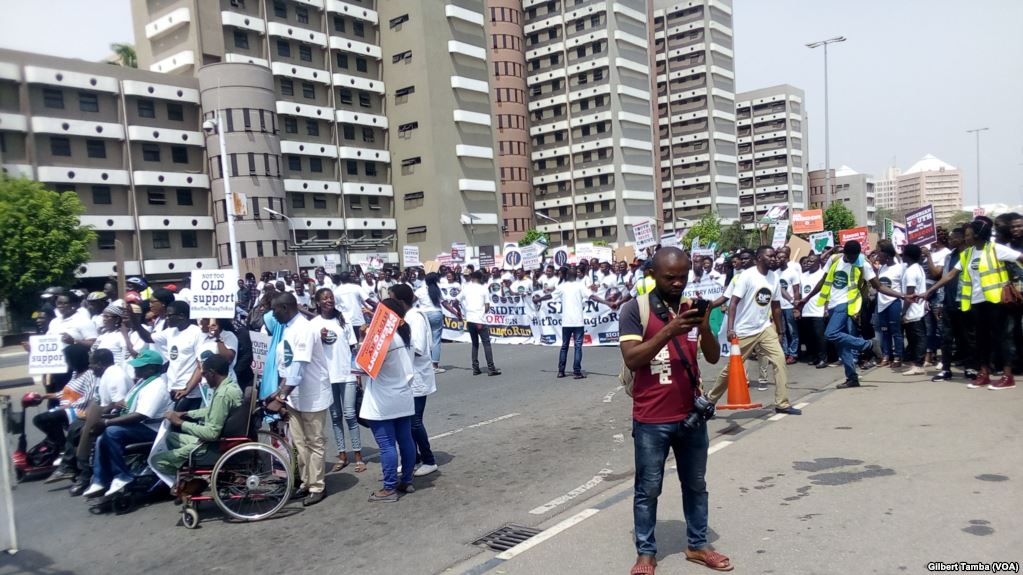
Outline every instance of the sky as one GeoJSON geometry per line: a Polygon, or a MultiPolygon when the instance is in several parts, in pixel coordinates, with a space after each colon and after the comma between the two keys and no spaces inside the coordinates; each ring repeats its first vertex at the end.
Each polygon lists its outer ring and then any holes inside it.
{"type": "MultiPolygon", "coordinates": [[[[981,203],[1023,203],[1023,33],[1023,0],[733,0],[736,88],[741,91],[788,83],[806,91],[810,170],[824,167],[824,89],[822,49],[808,50],[805,43],[841,35],[849,41],[829,46],[829,95],[832,168],[847,164],[858,172],[879,175],[891,164],[905,170],[928,152],[961,169],[964,177],[964,205],[976,204],[976,156],[974,136],[966,133],[967,129],[989,127],[981,136],[981,203]]],[[[129,0],[0,0],[0,47],[99,61],[109,55],[110,43],[133,40],[129,0]]]]}

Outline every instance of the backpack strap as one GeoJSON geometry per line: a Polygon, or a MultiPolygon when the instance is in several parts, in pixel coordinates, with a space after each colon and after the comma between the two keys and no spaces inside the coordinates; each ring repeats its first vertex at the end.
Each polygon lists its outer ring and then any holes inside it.
{"type": "Polygon", "coordinates": [[[648,326],[649,317],[651,306],[650,308],[649,293],[637,296],[637,300],[641,323],[642,336],[644,337],[648,326]]]}

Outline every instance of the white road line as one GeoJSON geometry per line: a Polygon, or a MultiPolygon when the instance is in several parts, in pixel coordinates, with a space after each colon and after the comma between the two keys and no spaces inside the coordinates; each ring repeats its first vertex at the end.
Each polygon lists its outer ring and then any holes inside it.
{"type": "Polygon", "coordinates": [[[588,508],[575,515],[545,530],[535,537],[531,538],[512,548],[497,555],[496,558],[503,560],[509,560],[557,535],[573,526],[598,513],[599,509],[588,508]]]}
{"type": "Polygon", "coordinates": [[[606,476],[611,474],[612,470],[604,468],[597,475],[582,485],[577,487],[566,494],[558,497],[544,504],[529,511],[530,514],[541,515],[557,507],[566,503],[579,496],[600,484],[606,476]]]}
{"type": "Polygon", "coordinates": [[[619,386],[604,396],[603,403],[610,403],[613,399],[617,392],[621,390],[623,386],[619,386]]]}
{"type": "Polygon", "coordinates": [[[785,417],[788,414],[782,413],[778,413],[768,418],[768,421],[777,421],[785,417]]]}
{"type": "Polygon", "coordinates": [[[726,440],[721,441],[711,446],[708,450],[708,455],[715,453],[719,451],[732,444],[734,442],[726,440]]]}
{"type": "Polygon", "coordinates": [[[802,409],[809,405],[809,402],[803,402],[795,405],[796,408],[798,409],[802,409]]]}
{"type": "Polygon", "coordinates": [[[476,423],[471,425],[446,432],[430,437],[429,440],[434,440],[454,435],[462,432],[468,429],[473,429],[501,421],[520,415],[519,413],[511,413],[488,420],[476,423]]]}

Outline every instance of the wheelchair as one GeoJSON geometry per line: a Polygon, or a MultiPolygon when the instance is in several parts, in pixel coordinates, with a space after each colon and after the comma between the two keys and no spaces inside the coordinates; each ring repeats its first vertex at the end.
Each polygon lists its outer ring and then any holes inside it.
{"type": "Polygon", "coordinates": [[[296,457],[293,448],[283,436],[271,430],[259,429],[266,413],[265,406],[258,404],[254,388],[250,386],[244,391],[242,404],[228,415],[220,440],[200,443],[191,453],[188,460],[178,472],[177,479],[182,502],[181,521],[185,528],[194,529],[199,525],[198,503],[212,500],[223,513],[232,520],[247,522],[262,520],[275,514],[289,501],[293,485],[296,457]],[[187,494],[186,490],[194,490],[197,485],[202,487],[194,494],[187,494]]]}

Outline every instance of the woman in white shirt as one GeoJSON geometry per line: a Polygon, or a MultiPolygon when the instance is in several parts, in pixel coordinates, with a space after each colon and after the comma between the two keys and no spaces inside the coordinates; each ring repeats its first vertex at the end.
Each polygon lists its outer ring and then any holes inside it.
{"type": "MultiPolygon", "coordinates": [[[[380,450],[380,457],[383,474],[383,488],[371,494],[369,501],[397,502],[398,492],[413,493],[412,481],[415,463],[416,445],[411,432],[412,417],[415,413],[412,385],[415,374],[410,355],[411,327],[402,321],[393,337],[377,376],[368,381],[359,417],[367,420],[380,450]],[[400,449],[402,473],[398,478],[398,449],[400,449]]],[[[400,301],[389,298],[380,303],[404,319],[406,309],[400,301]]]]}
{"type": "Polygon", "coordinates": [[[423,421],[423,416],[426,406],[427,396],[436,392],[436,377],[431,361],[431,351],[432,337],[429,322],[424,313],[414,307],[417,298],[409,286],[399,285],[391,288],[392,295],[406,307],[405,321],[410,328],[412,343],[410,348],[412,362],[415,373],[412,385],[415,409],[411,427],[413,438],[417,447],[415,477],[424,476],[435,472],[438,468],[423,421]]]}
{"type": "Polygon", "coordinates": [[[426,275],[424,285],[415,290],[416,308],[424,314],[429,323],[432,338],[431,353],[431,359],[435,373],[443,373],[447,370],[440,367],[439,363],[441,351],[441,344],[443,329],[442,293],[438,284],[440,277],[438,273],[432,272],[426,275]]]}
{"type": "MultiPolygon", "coordinates": [[[[902,319],[908,341],[907,352],[907,360],[913,363],[912,367],[902,374],[907,375],[923,375],[926,349],[926,326],[924,320],[926,301],[920,299],[905,306],[902,319]]],[[[922,257],[922,251],[920,247],[914,244],[908,244],[903,249],[903,256],[905,260],[905,267],[902,280],[902,291],[907,294],[923,294],[926,290],[926,275],[921,265],[922,257]]]]}
{"type": "MultiPolygon", "coordinates": [[[[229,370],[230,375],[234,377],[234,371],[239,349],[238,337],[233,331],[231,320],[222,318],[220,319],[201,319],[199,323],[200,328],[205,337],[201,339],[196,349],[196,370],[202,373],[202,365],[206,358],[212,355],[219,355],[225,358],[230,365],[229,370]]],[[[200,391],[204,405],[208,404],[211,394],[208,383],[203,377],[200,383],[200,391]]]]}
{"type": "Polygon", "coordinates": [[[356,400],[358,389],[356,377],[351,372],[353,352],[357,339],[352,326],[336,306],[333,291],[327,288],[320,288],[314,295],[318,314],[310,320],[315,330],[319,333],[326,358],[333,397],[333,403],[329,409],[338,452],[338,460],[331,472],[342,471],[349,463],[348,455],[345,447],[345,435],[342,423],[348,427],[349,438],[355,461],[355,472],[360,473],[365,471],[366,467],[361,450],[361,437],[356,408],[356,400]]]}
{"type": "Polygon", "coordinates": [[[139,335],[129,330],[123,321],[126,314],[125,309],[118,306],[110,305],[105,308],[101,315],[102,321],[101,332],[91,347],[91,352],[100,349],[109,349],[113,355],[115,363],[127,372],[131,378],[135,371],[126,363],[147,347],[139,335]]]}
{"type": "MultiPolygon", "coordinates": [[[[902,313],[903,301],[878,292],[877,297],[877,310],[882,359],[878,366],[885,366],[889,365],[893,368],[901,368],[904,351],[904,346],[902,326],[902,313]]],[[[879,283],[902,293],[902,279],[905,269],[905,265],[897,261],[894,245],[890,241],[882,240],[878,246],[879,261],[881,265],[878,271],[879,283]]]]}

